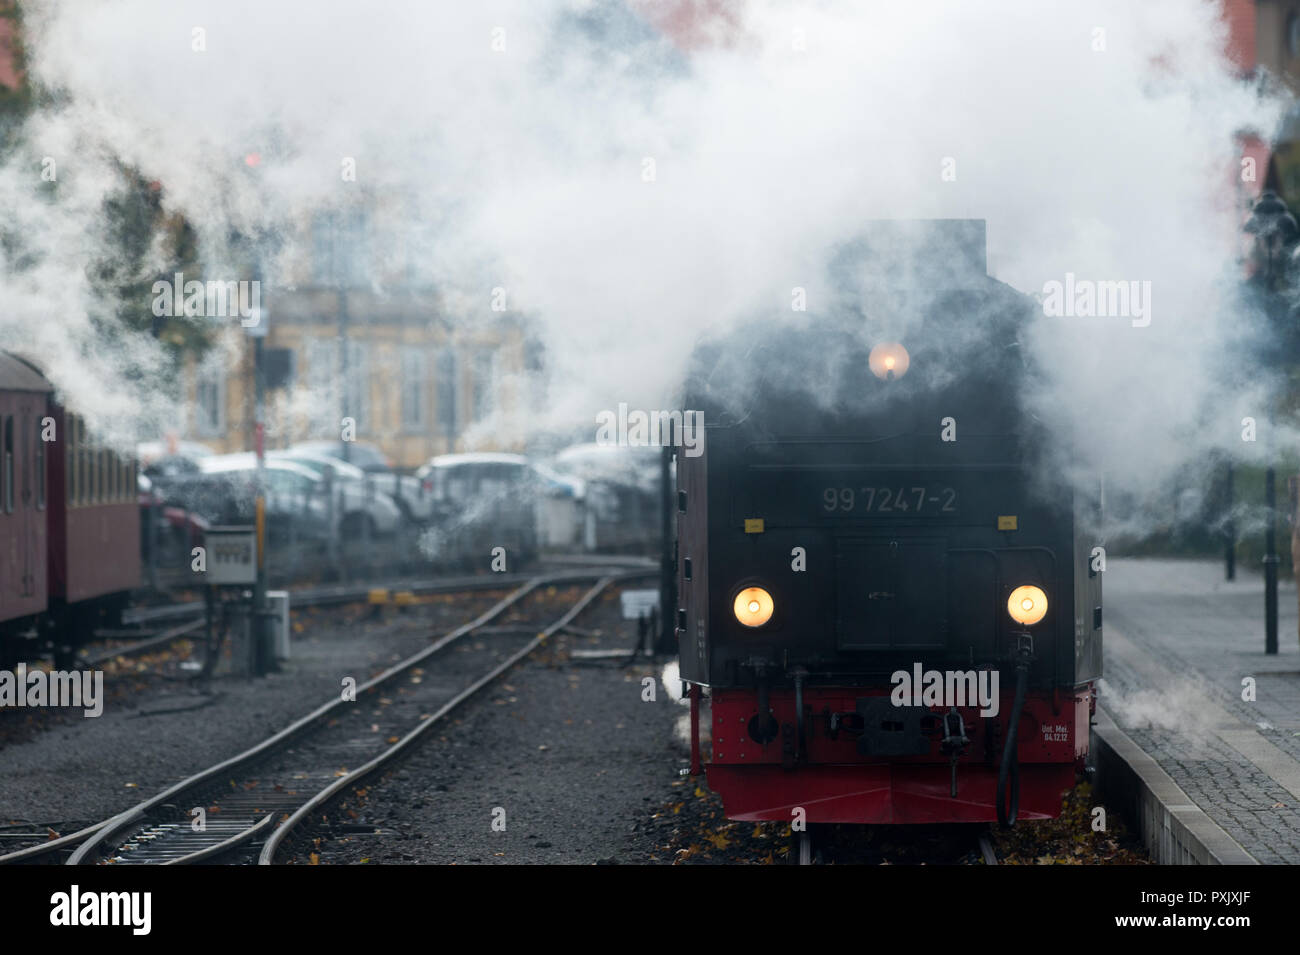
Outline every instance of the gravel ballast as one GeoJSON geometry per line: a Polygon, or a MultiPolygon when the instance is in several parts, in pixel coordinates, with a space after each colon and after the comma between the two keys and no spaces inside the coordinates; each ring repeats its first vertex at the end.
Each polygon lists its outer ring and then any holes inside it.
{"type": "Polygon", "coordinates": [[[475,617],[503,595],[499,591],[437,596],[402,612],[388,608],[383,619],[373,620],[365,606],[313,608],[294,614],[292,656],[280,672],[258,679],[219,675],[206,690],[192,683],[177,666],[185,648],[120,662],[106,668],[104,711],[99,718],[83,718],[80,710],[8,710],[0,716],[0,824],[44,822],[58,831],[70,831],[71,824],[97,821],[123,810],[188,775],[238,753],[315,708],[339,690],[345,675],[360,681],[428,644],[431,634],[445,632],[475,617]]]}

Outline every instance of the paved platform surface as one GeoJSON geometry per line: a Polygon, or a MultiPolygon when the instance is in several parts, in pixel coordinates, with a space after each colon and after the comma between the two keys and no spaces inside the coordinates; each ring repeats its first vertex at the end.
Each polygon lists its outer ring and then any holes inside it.
{"type": "Polygon", "coordinates": [[[1263,577],[1239,568],[1236,582],[1224,582],[1222,562],[1143,559],[1110,559],[1104,578],[1104,678],[1099,700],[1112,718],[1224,832],[1261,863],[1300,864],[1300,639],[1297,635],[1297,600],[1294,579],[1282,578],[1279,588],[1279,654],[1265,655],[1263,577]],[[1246,679],[1254,680],[1254,700],[1243,699],[1246,679]]]}

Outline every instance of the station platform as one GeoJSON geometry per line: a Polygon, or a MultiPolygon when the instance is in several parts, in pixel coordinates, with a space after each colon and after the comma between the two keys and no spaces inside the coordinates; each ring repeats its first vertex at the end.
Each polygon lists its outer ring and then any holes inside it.
{"type": "Polygon", "coordinates": [[[1263,573],[1239,566],[1235,582],[1225,582],[1222,561],[1110,558],[1104,577],[1104,672],[1094,736],[1100,783],[1109,805],[1121,794],[1156,861],[1220,864],[1300,864],[1300,639],[1297,635],[1297,600],[1294,579],[1280,576],[1278,654],[1265,655],[1263,573]]]}

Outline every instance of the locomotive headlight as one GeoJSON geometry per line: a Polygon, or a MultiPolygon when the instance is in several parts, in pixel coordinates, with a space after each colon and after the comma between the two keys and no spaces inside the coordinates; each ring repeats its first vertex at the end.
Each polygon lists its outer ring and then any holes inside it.
{"type": "Polygon", "coordinates": [[[870,370],[878,377],[884,380],[893,380],[901,378],[907,371],[910,363],[909,355],[904,346],[898,343],[882,343],[873,347],[868,356],[870,370]]]}
{"type": "Polygon", "coordinates": [[[1048,600],[1043,590],[1034,585],[1022,585],[1013,590],[1007,601],[1007,610],[1012,619],[1023,625],[1033,625],[1042,620],[1048,610],[1048,600]]]}
{"type": "Polygon", "coordinates": [[[748,587],[741,590],[736,596],[733,603],[733,612],[738,622],[747,627],[756,628],[768,622],[773,613],[774,603],[770,594],[761,587],[748,587]]]}

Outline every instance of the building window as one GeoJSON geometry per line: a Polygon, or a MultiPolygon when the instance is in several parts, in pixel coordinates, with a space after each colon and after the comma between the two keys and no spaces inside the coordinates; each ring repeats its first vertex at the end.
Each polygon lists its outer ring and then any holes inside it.
{"type": "Polygon", "coordinates": [[[348,341],[347,346],[347,368],[345,377],[346,416],[354,418],[358,435],[366,430],[368,418],[369,384],[368,365],[368,347],[363,343],[348,341]]]}
{"type": "Polygon", "coordinates": [[[1287,49],[1291,59],[1300,58],[1300,14],[1293,12],[1289,15],[1287,22],[1286,34],[1287,40],[1287,49]]]}
{"type": "Polygon", "coordinates": [[[448,442],[448,450],[452,449],[457,431],[457,407],[456,394],[457,362],[454,350],[448,347],[438,353],[436,387],[437,413],[439,425],[448,442]]]}
{"type": "Polygon", "coordinates": [[[307,371],[306,382],[311,398],[308,414],[309,428],[312,436],[338,439],[339,398],[336,386],[337,370],[336,365],[337,349],[333,340],[310,339],[306,346],[307,371]]]}
{"type": "Polygon", "coordinates": [[[226,428],[226,383],[225,368],[221,362],[207,362],[196,370],[195,399],[195,432],[198,437],[218,437],[224,435],[226,428]]]}
{"type": "Polygon", "coordinates": [[[412,349],[402,351],[401,427],[408,431],[422,431],[425,421],[425,403],[427,372],[426,356],[423,351],[412,349]]]}
{"type": "Polygon", "coordinates": [[[312,277],[316,284],[339,288],[357,287],[366,284],[368,254],[367,247],[367,222],[364,210],[330,210],[316,213],[312,222],[312,277]]]}
{"type": "Polygon", "coordinates": [[[341,419],[348,416],[355,420],[358,435],[364,430],[368,416],[369,397],[368,349],[364,343],[348,342],[346,374],[343,373],[338,339],[315,339],[307,343],[308,370],[306,378],[313,400],[309,420],[312,435],[338,440],[341,433],[341,419]]]}
{"type": "Polygon", "coordinates": [[[484,420],[490,413],[495,403],[496,394],[495,353],[491,351],[481,351],[475,354],[472,386],[473,418],[476,422],[484,420]]]}

